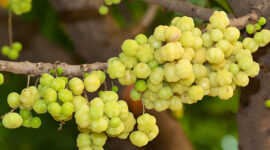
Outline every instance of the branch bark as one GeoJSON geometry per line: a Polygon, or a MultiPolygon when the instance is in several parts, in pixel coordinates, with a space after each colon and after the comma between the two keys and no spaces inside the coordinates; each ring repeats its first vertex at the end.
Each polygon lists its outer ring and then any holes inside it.
{"type": "Polygon", "coordinates": [[[259,16],[256,12],[252,12],[244,16],[238,18],[234,18],[230,19],[230,26],[233,26],[238,28],[241,29],[245,28],[246,25],[250,23],[256,23],[257,19],[258,21],[259,16]]]}
{"type": "MultiPolygon", "coordinates": [[[[270,88],[269,84],[270,80],[270,76],[269,71],[261,69],[261,70],[258,76],[250,79],[250,84],[246,87],[241,89],[241,94],[239,106],[239,111],[237,115],[237,119],[239,135],[239,150],[269,150],[270,148],[270,111],[266,109],[264,102],[269,98],[270,88]]],[[[270,18],[270,0],[228,0],[230,5],[237,16],[241,16],[250,12],[250,10],[255,10],[259,14],[265,17],[268,21],[270,18]]],[[[268,66],[270,65],[270,47],[269,45],[256,52],[254,56],[254,60],[261,64],[268,66]]],[[[268,22],[264,28],[268,29],[270,28],[270,24],[268,22]]]]}
{"type": "MultiPolygon", "coordinates": [[[[212,15],[214,11],[210,9],[198,6],[191,3],[187,1],[183,0],[184,1],[176,0],[142,0],[149,3],[156,4],[165,8],[171,11],[174,11],[182,13],[188,16],[193,17],[199,18],[204,20],[208,20],[211,15],[212,15]]],[[[237,18],[236,18],[232,15],[228,15],[229,18],[231,18],[230,21],[230,26],[232,26],[236,27],[240,29],[243,29],[248,23],[252,23],[256,22],[259,16],[256,12],[252,12],[244,16],[237,18]]]]}
{"type": "Polygon", "coordinates": [[[214,11],[210,9],[204,8],[193,4],[189,2],[184,0],[185,1],[173,0],[143,0],[143,1],[154,4],[161,6],[171,11],[180,12],[189,16],[199,18],[204,20],[208,20],[208,19],[212,14],[214,11]]]}
{"type": "Polygon", "coordinates": [[[96,70],[102,70],[106,69],[107,65],[106,63],[102,63],[98,62],[90,64],[74,65],[70,65],[65,63],[55,64],[39,62],[40,63],[32,63],[27,61],[23,62],[17,62],[0,60],[0,71],[10,72],[16,74],[27,74],[32,76],[36,76],[41,75],[45,73],[49,73],[51,69],[53,69],[57,67],[61,67],[63,70],[63,75],[66,76],[71,77],[78,76],[82,76],[86,73],[96,70]]]}

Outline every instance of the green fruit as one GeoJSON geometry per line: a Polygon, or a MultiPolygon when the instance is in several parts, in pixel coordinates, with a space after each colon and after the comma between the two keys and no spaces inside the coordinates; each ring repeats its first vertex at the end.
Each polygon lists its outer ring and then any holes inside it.
{"type": "Polygon", "coordinates": [[[30,122],[32,128],[39,128],[41,125],[41,121],[39,117],[33,117],[30,122]]]}
{"type": "Polygon", "coordinates": [[[109,123],[110,126],[114,128],[115,128],[121,124],[121,119],[119,117],[115,117],[111,119],[109,123]]]}
{"type": "Polygon", "coordinates": [[[254,27],[256,30],[257,31],[261,30],[261,25],[259,24],[255,24],[254,27]]]}
{"type": "Polygon", "coordinates": [[[91,74],[96,74],[98,77],[100,81],[100,84],[104,83],[104,82],[106,78],[106,76],[104,72],[100,70],[95,71],[91,72],[91,74]]]}
{"type": "Polygon", "coordinates": [[[118,92],[118,86],[113,85],[112,87],[112,91],[117,92],[118,92]]]}
{"type": "Polygon", "coordinates": [[[43,96],[44,94],[44,98],[47,104],[55,102],[57,99],[57,93],[54,89],[50,88],[46,88],[48,89],[45,89],[43,96]]]}
{"type": "Polygon", "coordinates": [[[106,15],[109,11],[108,7],[107,7],[104,5],[103,5],[99,7],[99,13],[102,15],[106,15]]]}
{"type": "Polygon", "coordinates": [[[63,102],[70,102],[74,99],[73,98],[72,92],[67,89],[61,89],[58,94],[59,101],[60,100],[63,102]]]}
{"type": "Polygon", "coordinates": [[[85,79],[89,74],[90,73],[85,73],[84,76],[85,79]]]}
{"type": "Polygon", "coordinates": [[[58,67],[56,71],[59,76],[61,76],[63,73],[63,69],[60,67],[58,67]]]}
{"type": "Polygon", "coordinates": [[[266,18],[262,17],[260,17],[258,21],[258,24],[262,26],[266,24],[267,21],[266,18]]]}
{"type": "Polygon", "coordinates": [[[19,42],[14,42],[12,45],[12,49],[18,52],[22,50],[22,44],[19,42]]]}
{"type": "Polygon", "coordinates": [[[140,34],[136,36],[135,39],[137,43],[141,45],[146,44],[147,44],[148,40],[148,39],[144,34],[140,34]]]}
{"type": "Polygon", "coordinates": [[[141,99],[141,95],[140,92],[139,92],[134,88],[133,88],[130,93],[130,98],[135,101],[137,101],[141,99]]]}
{"type": "Polygon", "coordinates": [[[1,50],[2,54],[5,56],[7,56],[10,51],[10,48],[7,46],[3,46],[1,50]]]}
{"type": "Polygon", "coordinates": [[[116,102],[118,100],[118,96],[116,92],[112,91],[103,91],[100,96],[100,97],[103,101],[104,103],[111,102],[116,102]]]}
{"type": "Polygon", "coordinates": [[[50,103],[48,106],[48,111],[52,116],[57,117],[61,115],[62,108],[61,107],[58,103],[54,102],[55,103],[50,103]]]}
{"type": "Polygon", "coordinates": [[[98,96],[100,97],[103,92],[104,91],[99,91],[98,96]]]}
{"type": "Polygon", "coordinates": [[[250,24],[249,23],[246,27],[246,30],[248,34],[253,34],[255,30],[255,29],[254,25],[250,24]]]}
{"type": "Polygon", "coordinates": [[[52,75],[55,75],[55,69],[51,69],[50,72],[52,75]]]}
{"type": "Polygon", "coordinates": [[[18,128],[22,125],[23,121],[22,117],[17,113],[9,113],[5,115],[2,121],[3,126],[9,129],[13,129],[18,128]]]}
{"type": "Polygon", "coordinates": [[[72,78],[69,82],[69,87],[73,94],[76,95],[81,95],[83,92],[84,88],[84,84],[82,80],[76,77],[72,78]]]}
{"type": "Polygon", "coordinates": [[[148,143],[149,139],[145,133],[140,131],[135,131],[133,132],[132,132],[130,136],[130,140],[132,143],[133,144],[139,147],[140,147],[144,146],[148,143]]]}
{"type": "Polygon", "coordinates": [[[4,82],[4,76],[1,72],[0,74],[0,84],[1,86],[4,82]]]}
{"type": "Polygon", "coordinates": [[[33,106],[34,111],[38,114],[42,114],[47,112],[47,103],[43,100],[38,100],[38,102],[37,100],[33,106]]]}
{"type": "Polygon", "coordinates": [[[53,79],[51,82],[50,87],[57,91],[61,91],[60,90],[65,88],[66,84],[65,80],[62,79],[58,77],[58,78],[53,79]]]}
{"type": "Polygon", "coordinates": [[[13,49],[11,49],[8,54],[9,59],[14,60],[16,60],[19,56],[19,55],[18,51],[17,51],[13,49]]]}
{"type": "Polygon", "coordinates": [[[49,86],[52,81],[54,78],[52,75],[46,73],[42,75],[40,79],[40,84],[44,85],[49,86]]]}
{"type": "Polygon", "coordinates": [[[97,91],[100,86],[101,83],[100,82],[99,77],[95,74],[90,74],[84,79],[84,83],[85,89],[89,92],[93,92],[97,91]]]}
{"type": "Polygon", "coordinates": [[[143,80],[138,80],[135,84],[135,89],[139,92],[143,92],[147,89],[147,85],[145,81],[143,80]]]}
{"type": "Polygon", "coordinates": [[[268,109],[270,109],[270,100],[269,99],[265,101],[265,107],[268,109]]]}
{"type": "Polygon", "coordinates": [[[7,100],[8,104],[11,108],[15,108],[19,106],[20,102],[20,95],[17,93],[15,92],[13,92],[9,94],[7,100]]]}
{"type": "Polygon", "coordinates": [[[20,112],[20,116],[24,119],[30,118],[32,115],[30,111],[29,110],[25,110],[21,109],[20,112]]]}
{"type": "Polygon", "coordinates": [[[157,68],[159,64],[157,60],[154,59],[150,61],[149,60],[148,64],[151,69],[155,68],[156,66],[157,68]]]}

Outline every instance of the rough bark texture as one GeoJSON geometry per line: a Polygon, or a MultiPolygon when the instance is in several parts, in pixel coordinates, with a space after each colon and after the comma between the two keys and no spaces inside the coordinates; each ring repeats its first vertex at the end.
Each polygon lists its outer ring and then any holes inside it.
{"type": "MultiPolygon", "coordinates": [[[[270,87],[269,85],[270,81],[270,77],[269,70],[265,70],[261,69],[259,76],[255,78],[250,80],[250,84],[246,88],[242,88],[242,92],[241,94],[239,112],[237,116],[238,121],[239,139],[239,150],[270,150],[270,111],[265,108],[264,103],[266,99],[270,97],[270,87]]],[[[241,16],[248,13],[252,10],[256,11],[263,16],[267,18],[268,22],[265,28],[270,28],[269,20],[270,18],[270,0],[229,0],[230,4],[237,16],[241,16]]],[[[259,62],[268,66],[270,65],[270,51],[269,53],[270,46],[268,46],[255,53],[255,60],[259,62]]]]}
{"type": "Polygon", "coordinates": [[[156,116],[157,122],[158,127],[159,125],[160,131],[160,132],[156,139],[154,140],[147,146],[148,150],[193,150],[192,146],[190,142],[187,142],[188,140],[185,134],[182,129],[181,124],[179,124],[177,120],[171,116],[168,112],[162,112],[162,113],[154,111],[151,111],[150,113],[156,116]]]}
{"type": "Polygon", "coordinates": [[[191,17],[194,17],[206,20],[210,17],[213,12],[213,10],[205,8],[198,6],[195,5],[189,2],[184,0],[185,1],[175,0],[142,0],[149,3],[156,4],[165,8],[171,11],[180,12],[187,15],[191,17]]]}
{"type": "Polygon", "coordinates": [[[45,73],[49,73],[51,69],[55,69],[58,67],[62,68],[63,70],[63,76],[73,77],[78,76],[82,76],[86,73],[96,70],[104,70],[107,68],[107,64],[105,63],[100,63],[98,62],[90,64],[75,65],[71,65],[64,63],[54,63],[56,64],[39,62],[37,63],[32,63],[27,61],[23,62],[19,62],[7,61],[0,60],[0,70],[3,71],[10,72],[16,74],[28,74],[32,76],[37,76],[41,75],[45,73]]]}
{"type": "Polygon", "coordinates": [[[250,13],[245,15],[237,18],[234,18],[230,19],[230,26],[237,27],[238,29],[242,29],[245,28],[246,25],[250,23],[256,23],[256,20],[257,22],[259,16],[258,15],[256,12],[252,12],[250,13]]]}

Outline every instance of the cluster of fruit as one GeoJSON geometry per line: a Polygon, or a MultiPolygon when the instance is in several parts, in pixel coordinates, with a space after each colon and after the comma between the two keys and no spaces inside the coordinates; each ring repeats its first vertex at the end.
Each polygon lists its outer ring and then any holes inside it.
{"type": "MultiPolygon", "coordinates": [[[[81,132],[90,133],[90,132],[99,134],[106,133],[110,137],[117,137],[121,139],[125,139],[128,137],[129,133],[133,131],[136,121],[133,115],[129,110],[126,102],[122,100],[118,100],[118,95],[113,91],[103,91],[99,96],[90,101],[90,108],[85,99],[81,98],[74,98],[75,114],[76,123],[78,124],[78,127],[81,132]]],[[[151,139],[150,138],[145,141],[144,140],[144,144],[140,144],[136,137],[133,136],[133,132],[130,136],[130,139],[134,145],[141,146],[147,145],[148,141],[154,139],[158,133],[158,126],[154,126],[155,131],[149,130],[144,130],[145,132],[149,132],[149,136],[151,136],[151,139]]],[[[146,115],[151,117],[151,119],[155,120],[155,118],[149,114],[145,114],[140,116],[137,121],[139,125],[143,129],[151,126],[147,127],[149,124],[145,123],[140,125],[139,121],[141,117],[146,115]]],[[[95,147],[100,146],[104,146],[102,145],[95,145],[95,147]]],[[[92,147],[89,143],[87,147],[92,147]]]]}
{"type": "Polygon", "coordinates": [[[253,34],[258,31],[262,29],[260,28],[265,25],[267,21],[266,18],[262,17],[261,16],[256,24],[249,24],[246,26],[246,30],[248,34],[253,34]]]}
{"type": "MultiPolygon", "coordinates": [[[[18,106],[21,110],[28,110],[28,111],[33,109],[37,114],[43,114],[47,112],[47,111],[53,116],[55,120],[60,121],[66,121],[71,119],[74,111],[73,99],[77,96],[82,94],[85,88],[89,92],[93,92],[97,90],[104,81],[106,76],[105,76],[104,72],[100,71],[94,71],[87,76],[84,80],[84,83],[81,79],[74,77],[69,82],[67,77],[57,77],[55,78],[51,75],[46,73],[42,75],[40,79],[40,83],[38,87],[32,86],[26,88],[22,90],[20,94],[13,92],[8,95],[7,101],[10,107],[14,109],[18,108],[18,106]],[[69,88],[70,89],[66,88],[68,83],[69,88]]],[[[7,123],[4,127],[11,128],[16,128],[21,126],[12,126],[14,121],[10,120],[11,121],[6,121],[7,123]]],[[[25,119],[22,121],[29,121],[29,117],[22,117],[21,115],[21,119],[25,119]]],[[[26,116],[32,116],[30,115],[23,115],[26,116]]],[[[4,121],[6,117],[7,118],[5,114],[4,121]]]]}
{"type": "Polygon", "coordinates": [[[15,42],[13,43],[12,43],[11,47],[7,46],[3,46],[1,50],[1,51],[3,55],[8,57],[8,58],[12,60],[16,60],[19,56],[19,54],[22,49],[22,44],[19,42],[15,42]]]}
{"type": "Polygon", "coordinates": [[[135,88],[132,91],[130,97],[134,100],[142,100],[146,108],[161,111],[168,109],[177,110],[181,109],[183,103],[192,104],[200,100],[206,95],[213,96],[217,96],[222,99],[226,100],[232,97],[236,86],[245,87],[249,82],[249,77],[254,77],[260,72],[259,64],[253,61],[252,53],[258,50],[258,47],[264,46],[270,42],[270,31],[265,29],[261,31],[262,36],[258,40],[247,38],[242,42],[239,41],[240,31],[234,27],[229,27],[230,21],[225,12],[217,11],[209,18],[209,23],[204,33],[198,28],[194,27],[193,19],[189,17],[177,17],[173,19],[170,26],[158,26],[149,38],[142,34],[136,36],[134,40],[130,39],[124,41],[121,48],[124,51],[117,57],[110,58],[108,61],[108,73],[112,79],[118,78],[120,84],[125,85],[135,84],[135,88]]]}
{"type": "Polygon", "coordinates": [[[20,15],[24,13],[26,13],[30,11],[32,6],[32,0],[9,0],[9,5],[11,9],[16,15],[20,15]]]}
{"type": "MultiPolygon", "coordinates": [[[[137,35],[134,40],[130,39],[124,41],[121,48],[124,51],[117,57],[109,58],[107,71],[111,79],[118,79],[119,83],[123,85],[135,85],[130,94],[131,99],[136,101],[141,99],[146,109],[154,109],[157,111],[163,111],[169,109],[177,112],[181,112],[183,103],[190,104],[195,103],[207,95],[212,96],[217,96],[222,99],[226,100],[232,97],[236,86],[246,87],[249,82],[249,77],[254,77],[258,75],[260,69],[259,64],[253,61],[252,53],[257,51],[259,47],[267,45],[270,41],[270,31],[265,29],[255,33],[254,38],[246,37],[243,42],[239,41],[240,31],[234,27],[229,27],[230,21],[225,12],[217,11],[209,18],[210,23],[207,26],[205,32],[194,26],[193,18],[187,17],[177,17],[173,19],[170,26],[158,26],[149,38],[142,34],[137,35]]],[[[106,76],[104,72],[100,71],[94,71],[85,75],[83,80],[76,77],[70,79],[66,77],[55,77],[47,73],[42,75],[38,86],[31,86],[22,90],[20,94],[13,92],[9,94],[7,99],[9,106],[13,109],[3,117],[3,123],[4,127],[11,129],[17,128],[21,126],[37,128],[41,125],[41,120],[37,117],[33,117],[31,112],[32,110],[37,114],[43,114],[47,112],[57,121],[63,122],[71,120],[74,114],[80,133],[77,139],[77,145],[79,149],[88,150],[102,150],[108,136],[125,139],[129,136],[132,143],[137,146],[144,146],[155,138],[159,131],[155,117],[145,113],[136,119],[130,111],[126,102],[119,99],[117,92],[117,87],[113,86],[112,91],[100,91],[98,96],[89,101],[87,97],[81,95],[85,92],[96,92],[105,80],[106,76]],[[17,108],[20,108],[20,113],[14,112],[17,108]],[[133,131],[136,124],[138,131],[133,131]]],[[[63,68],[51,69],[51,73],[60,76],[63,74],[63,68]]],[[[0,83],[5,80],[0,73],[0,83]]],[[[268,100],[265,105],[270,105],[268,100]]],[[[259,25],[263,25],[260,20],[259,25]]]]}
{"type": "Polygon", "coordinates": [[[267,45],[268,44],[270,39],[270,35],[269,30],[265,29],[261,30],[261,26],[265,25],[266,23],[266,19],[263,17],[261,17],[258,21],[258,23],[254,25],[250,24],[249,23],[246,27],[246,31],[250,34],[254,34],[253,38],[249,37],[245,38],[243,42],[243,44],[244,48],[249,49],[250,49],[252,53],[258,50],[259,47],[263,47],[267,45]],[[255,28],[256,25],[260,27],[255,28]],[[251,27],[249,26],[253,26],[253,28],[251,27]]]}
{"type": "Polygon", "coordinates": [[[77,146],[79,149],[80,150],[98,150],[102,149],[103,145],[106,143],[107,137],[104,133],[80,133],[77,138],[77,146]]]}
{"type": "Polygon", "coordinates": [[[157,125],[156,124],[156,119],[155,117],[150,115],[146,113],[137,118],[137,124],[138,131],[135,131],[131,133],[130,138],[131,142],[135,145],[139,147],[141,147],[147,145],[148,142],[153,140],[158,135],[159,131],[159,129],[157,125]]]}
{"type": "Polygon", "coordinates": [[[17,15],[22,15],[20,14],[26,13],[30,11],[31,11],[32,5],[32,0],[8,0],[6,4],[5,3],[4,7],[8,7],[9,5],[9,7],[12,11],[14,13],[17,15]]]}
{"type": "MultiPolygon", "coordinates": [[[[109,11],[108,7],[104,5],[103,5],[99,7],[99,13],[102,15],[106,15],[109,11]]],[[[109,6],[114,4],[118,4],[122,1],[120,0],[104,0],[105,4],[109,6]]]]}
{"type": "MultiPolygon", "coordinates": [[[[3,123],[4,127],[11,129],[19,128],[21,126],[35,128],[39,128],[41,125],[41,121],[39,117],[32,117],[32,109],[37,114],[43,114],[48,112],[56,121],[65,122],[71,120],[74,114],[79,131],[82,132],[77,139],[79,149],[89,149],[102,150],[108,136],[113,137],[117,137],[121,139],[126,139],[133,130],[136,123],[136,120],[133,115],[129,110],[127,103],[123,100],[118,100],[118,94],[113,91],[103,91],[99,93],[99,97],[94,98],[89,102],[87,97],[82,96],[85,90],[88,92],[96,92],[105,80],[106,76],[104,72],[100,71],[94,71],[84,76],[84,82],[82,79],[75,77],[69,80],[67,77],[55,77],[46,73],[41,76],[39,86],[31,86],[22,90],[20,94],[13,92],[8,95],[7,101],[9,106],[14,109],[3,117],[3,123]],[[20,108],[20,113],[12,112],[18,108],[20,108]]],[[[139,130],[145,132],[147,135],[147,141],[144,141],[145,144],[138,144],[138,137],[130,136],[133,144],[139,146],[144,146],[149,141],[154,139],[158,133],[158,126],[148,126],[156,123],[154,116],[147,114],[145,114],[138,118],[138,126],[139,130]],[[152,123],[149,124],[147,120],[142,120],[146,115],[152,119],[152,123]]],[[[63,73],[62,68],[57,68],[56,72],[59,75],[63,73]]]]}

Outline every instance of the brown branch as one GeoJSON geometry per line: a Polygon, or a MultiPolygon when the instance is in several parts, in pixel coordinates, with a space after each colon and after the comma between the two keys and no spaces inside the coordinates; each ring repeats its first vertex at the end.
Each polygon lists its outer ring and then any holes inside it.
{"type": "Polygon", "coordinates": [[[246,25],[250,23],[256,23],[257,19],[258,21],[259,15],[257,13],[253,12],[251,13],[250,13],[244,16],[238,18],[234,18],[230,19],[230,26],[233,26],[238,28],[241,29],[245,28],[246,25]]]}
{"type": "Polygon", "coordinates": [[[139,24],[129,32],[133,33],[132,34],[132,35],[136,35],[141,33],[143,31],[152,23],[155,18],[156,14],[158,10],[158,6],[156,5],[150,5],[146,12],[145,13],[145,14],[141,19],[139,24]]]}
{"type": "Polygon", "coordinates": [[[85,8],[77,10],[69,11],[71,10],[65,11],[61,11],[60,10],[59,15],[61,19],[61,21],[66,22],[73,22],[85,20],[88,20],[89,18],[94,19],[100,19],[102,18],[100,14],[99,15],[98,10],[91,7],[87,8],[85,8]]]}
{"type": "MultiPolygon", "coordinates": [[[[16,62],[0,60],[0,71],[4,71],[9,72],[16,74],[28,74],[32,76],[36,76],[41,75],[44,73],[48,73],[51,69],[55,68],[55,65],[50,63],[45,63],[41,62],[37,63],[32,63],[27,61],[23,62],[16,62]]],[[[85,72],[86,73],[95,70],[102,70],[106,69],[107,65],[108,64],[104,63],[97,62],[92,64],[72,65],[69,65],[65,63],[61,63],[57,65],[57,67],[61,67],[63,70],[63,75],[66,76],[70,77],[77,76],[83,76],[85,72]]],[[[231,21],[230,26],[234,26],[240,29],[241,29],[247,25],[248,23],[256,21],[259,17],[257,13],[254,12],[249,14],[242,17],[231,19],[231,21]]],[[[146,15],[142,20],[141,26],[142,25],[146,25],[150,22],[143,20],[147,20],[146,18],[153,18],[153,14],[154,15],[156,10],[156,6],[153,6],[149,11],[149,15],[146,15]]],[[[138,31],[133,31],[136,32],[138,31]]]]}
{"type": "MultiPolygon", "coordinates": [[[[184,1],[176,0],[142,0],[149,3],[156,4],[165,8],[171,11],[179,12],[184,14],[188,16],[199,18],[204,20],[208,20],[211,15],[212,15],[214,11],[210,9],[198,6],[191,3],[187,1],[183,0],[184,1]]],[[[243,29],[248,23],[252,23],[256,22],[259,16],[255,11],[244,16],[238,18],[234,18],[234,16],[232,15],[228,15],[229,18],[231,18],[230,21],[230,26],[232,26],[236,27],[240,29],[243,29]]]]}
{"type": "MultiPolygon", "coordinates": [[[[41,75],[45,73],[49,73],[50,70],[54,68],[55,65],[50,63],[45,63],[41,62],[37,63],[32,63],[27,61],[23,62],[17,62],[0,60],[0,71],[10,72],[16,74],[27,74],[32,76],[36,76],[41,75]]],[[[73,77],[76,76],[83,76],[85,73],[90,72],[96,70],[101,70],[107,67],[107,64],[105,63],[96,62],[96,63],[89,64],[75,65],[70,65],[65,63],[61,63],[56,67],[61,67],[63,70],[63,76],[73,77]]]]}
{"type": "Polygon", "coordinates": [[[211,16],[214,11],[210,9],[204,8],[193,4],[189,2],[184,0],[185,1],[173,0],[143,0],[143,1],[154,4],[161,6],[171,11],[180,12],[189,16],[199,18],[204,20],[208,20],[210,16],[211,16]]]}

